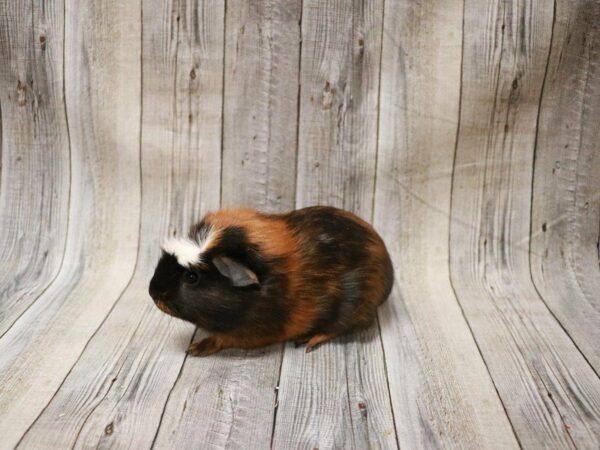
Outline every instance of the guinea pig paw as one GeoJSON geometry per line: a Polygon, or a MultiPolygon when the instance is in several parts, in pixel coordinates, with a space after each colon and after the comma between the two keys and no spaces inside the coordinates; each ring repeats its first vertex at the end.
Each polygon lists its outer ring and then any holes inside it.
{"type": "Polygon", "coordinates": [[[208,337],[196,343],[190,344],[186,352],[188,354],[192,356],[205,357],[213,354],[219,351],[220,347],[216,338],[214,337],[208,337]]]}
{"type": "Polygon", "coordinates": [[[309,339],[306,348],[306,353],[309,353],[313,351],[317,346],[334,338],[338,335],[334,334],[316,334],[309,339]]]}
{"type": "Polygon", "coordinates": [[[310,337],[302,337],[298,338],[293,341],[295,349],[296,348],[297,348],[308,343],[310,337]]]}

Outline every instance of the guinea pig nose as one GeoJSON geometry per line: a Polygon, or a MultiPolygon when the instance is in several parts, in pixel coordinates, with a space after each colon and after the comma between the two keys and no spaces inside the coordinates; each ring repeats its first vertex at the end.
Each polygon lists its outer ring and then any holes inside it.
{"type": "Polygon", "coordinates": [[[159,297],[165,293],[164,290],[160,289],[156,284],[156,283],[151,282],[149,288],[149,295],[154,299],[158,298],[159,297]]]}

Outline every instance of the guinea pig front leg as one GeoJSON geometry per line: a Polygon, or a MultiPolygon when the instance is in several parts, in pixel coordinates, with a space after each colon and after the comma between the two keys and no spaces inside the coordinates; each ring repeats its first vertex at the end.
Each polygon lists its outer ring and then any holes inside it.
{"type": "Polygon", "coordinates": [[[186,352],[189,355],[202,357],[211,355],[218,352],[222,349],[220,341],[219,336],[211,336],[201,340],[201,341],[190,344],[186,352]]]}
{"type": "Polygon", "coordinates": [[[206,338],[198,342],[190,344],[188,348],[187,353],[193,356],[208,356],[218,352],[218,351],[230,348],[234,348],[247,349],[261,347],[282,341],[279,338],[271,336],[263,336],[259,337],[253,336],[243,336],[227,334],[217,334],[206,338]]]}

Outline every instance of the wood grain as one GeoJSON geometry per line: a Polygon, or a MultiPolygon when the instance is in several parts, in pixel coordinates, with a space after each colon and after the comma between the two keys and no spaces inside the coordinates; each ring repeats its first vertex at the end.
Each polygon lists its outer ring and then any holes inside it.
{"type": "MultiPolygon", "coordinates": [[[[377,113],[383,6],[382,1],[355,2],[303,1],[298,181],[297,207],[317,203],[341,206],[370,219],[374,181],[376,146],[377,113]]],[[[393,448],[397,446],[384,368],[384,363],[379,332],[375,327],[362,333],[342,338],[322,346],[308,355],[302,348],[294,349],[292,345],[286,346],[278,391],[278,405],[273,441],[273,448],[393,448]]]]}
{"type": "MultiPolygon", "coordinates": [[[[166,316],[156,308],[147,293],[148,283],[160,254],[160,240],[166,236],[185,232],[191,223],[209,210],[218,208],[221,134],[224,5],[211,2],[197,4],[176,2],[165,7],[162,2],[145,1],[144,5],[143,40],[142,201],[141,243],[135,277],[89,344],[57,394],[22,441],[23,448],[88,448],[92,447],[149,448],[154,444],[163,415],[163,410],[185,359],[185,351],[193,335],[194,326],[166,316]]],[[[205,375],[210,366],[206,364],[196,369],[205,375]]]]}
{"type": "Polygon", "coordinates": [[[68,232],[64,265],[54,282],[0,340],[0,431],[3,448],[14,446],[52,397],[129,280],[133,270],[138,242],[139,212],[139,192],[140,48],[135,43],[140,30],[135,26],[139,11],[134,3],[111,2],[101,9],[98,4],[68,1],[66,5],[65,28],[65,94],[71,141],[71,194],[68,232]]]}
{"type": "MultiPolygon", "coordinates": [[[[225,35],[225,75],[222,207],[241,205],[271,211],[282,211],[294,206],[294,174],[296,145],[299,33],[300,8],[297,2],[261,2],[228,2],[225,35]]],[[[277,383],[282,356],[282,344],[249,351],[231,350],[203,359],[188,357],[170,397],[156,442],[158,448],[210,446],[220,448],[269,448],[272,432],[277,383]]]]}
{"type": "Polygon", "coordinates": [[[169,399],[156,441],[156,448],[175,448],[179,446],[197,448],[207,446],[218,448],[269,448],[275,402],[275,391],[282,348],[278,345],[252,351],[228,350],[206,358],[188,358],[169,399]]]}
{"type": "Polygon", "coordinates": [[[389,301],[380,308],[380,320],[390,391],[400,448],[518,448],[517,442],[450,284],[448,238],[452,168],[459,110],[462,33],[462,2],[437,1],[420,4],[410,1],[386,2],[382,57],[378,163],[374,225],[382,234],[393,257],[397,284],[389,301]]]}
{"type": "Polygon", "coordinates": [[[520,443],[524,448],[597,448],[599,444],[600,380],[542,301],[533,285],[529,268],[529,238],[533,157],[540,98],[543,89],[553,25],[553,10],[537,3],[525,5],[509,1],[488,4],[468,0],[465,4],[464,30],[470,30],[464,36],[461,111],[452,195],[451,254],[451,277],[459,300],[520,443]]]}
{"type": "Polygon", "coordinates": [[[67,230],[70,173],[68,128],[64,109],[63,76],[64,17],[62,1],[51,1],[43,7],[34,2],[22,2],[17,5],[7,2],[0,2],[0,16],[2,20],[0,27],[0,155],[1,159],[0,198],[0,265],[3,269],[0,273],[0,337],[4,334],[23,313],[44,291],[56,276],[63,260],[67,230]]]}
{"type": "Polygon", "coordinates": [[[396,438],[385,374],[385,367],[378,327],[373,327],[366,331],[343,337],[322,345],[308,355],[303,348],[295,348],[291,345],[286,345],[278,391],[278,405],[273,443],[273,448],[397,448],[396,438]]]}
{"type": "Polygon", "coordinates": [[[535,284],[546,303],[598,374],[600,370],[600,274],[597,225],[600,221],[600,88],[600,31],[597,25],[600,21],[600,5],[596,2],[558,2],[549,64],[539,118],[532,212],[531,267],[535,284]]]}
{"type": "Polygon", "coordinates": [[[0,448],[324,448],[600,448],[600,148],[600,5],[597,0],[518,1],[300,0],[174,0],[0,1],[0,421],[0,448]],[[389,301],[380,308],[378,326],[323,345],[309,355],[289,343],[250,351],[230,350],[205,358],[185,357],[185,347],[205,334],[158,311],[146,293],[163,237],[180,235],[208,210],[237,205],[279,211],[320,203],[346,208],[371,221],[384,237],[396,266],[396,283],[389,301]]]}
{"type": "Polygon", "coordinates": [[[279,1],[265,0],[250,2],[237,0],[228,2],[226,27],[223,158],[223,177],[222,186],[224,206],[251,206],[264,211],[279,212],[293,209],[295,192],[295,169],[297,145],[297,131],[301,2],[294,0],[279,1]]]}
{"type": "Polygon", "coordinates": [[[303,2],[301,67],[300,76],[301,89],[300,102],[298,163],[297,172],[297,206],[327,204],[355,212],[367,220],[371,218],[372,200],[374,189],[380,55],[383,1],[379,0],[369,1],[307,0],[303,2]]]}

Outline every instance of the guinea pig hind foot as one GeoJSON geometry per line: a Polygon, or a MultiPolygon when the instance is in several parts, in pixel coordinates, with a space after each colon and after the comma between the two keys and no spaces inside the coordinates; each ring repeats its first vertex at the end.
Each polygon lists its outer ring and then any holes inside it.
{"type": "Polygon", "coordinates": [[[294,347],[297,348],[303,345],[307,344],[313,335],[301,335],[294,338],[293,343],[294,343],[294,347]]]}
{"type": "Polygon", "coordinates": [[[330,333],[326,334],[316,334],[311,337],[307,340],[306,349],[306,353],[312,352],[316,347],[322,343],[326,342],[338,336],[338,333],[330,333]]]}

